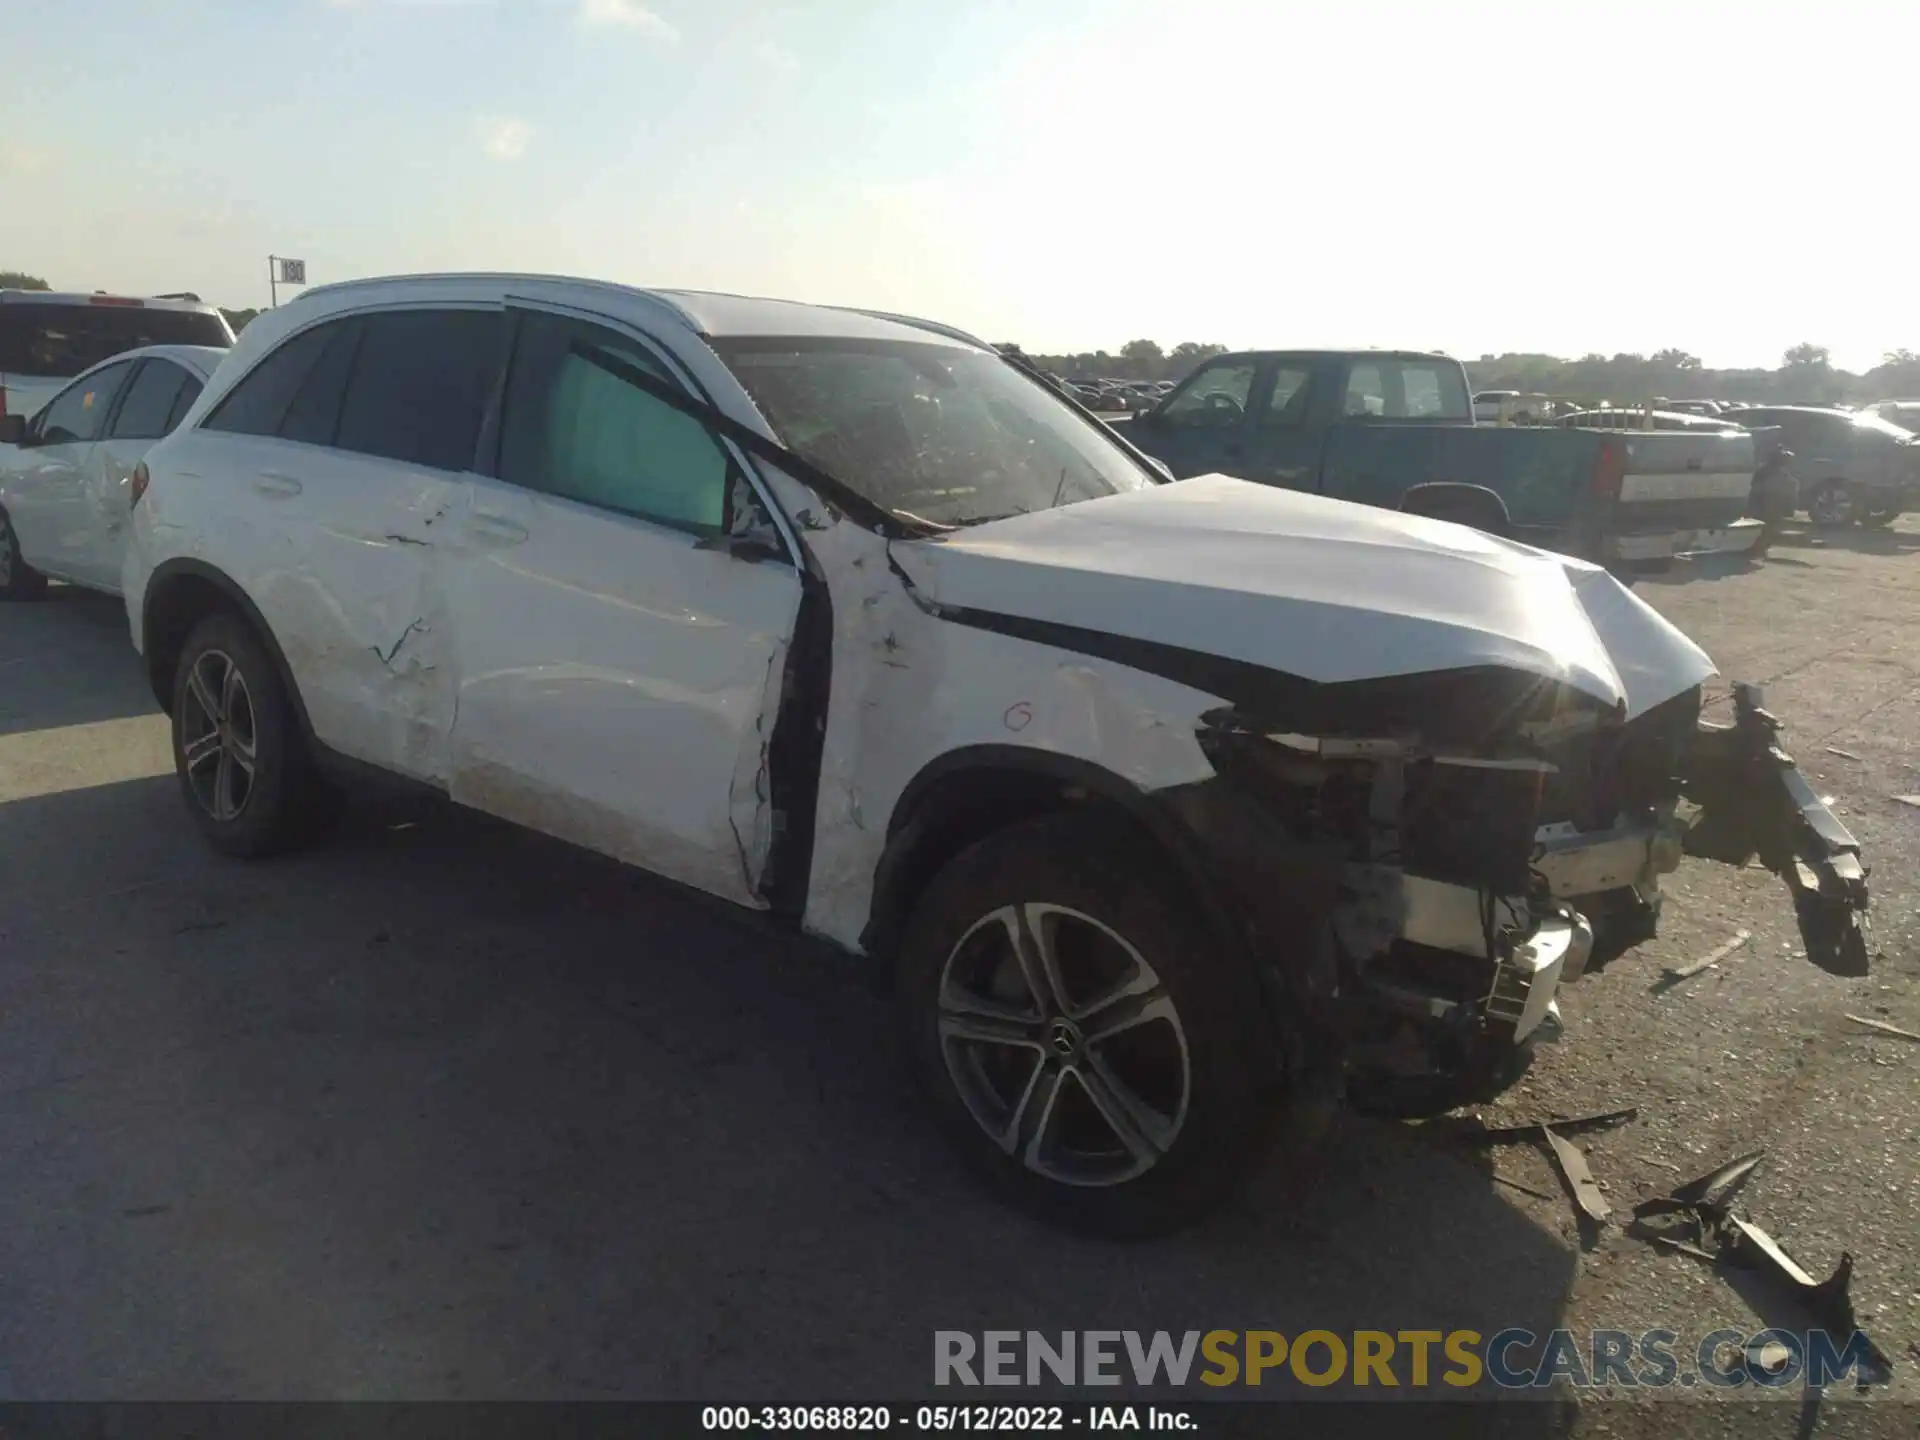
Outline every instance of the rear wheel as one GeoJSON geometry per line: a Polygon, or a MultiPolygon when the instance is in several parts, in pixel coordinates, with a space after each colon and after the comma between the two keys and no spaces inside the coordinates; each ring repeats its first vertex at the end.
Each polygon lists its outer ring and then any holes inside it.
{"type": "Polygon", "coordinates": [[[0,600],[27,600],[37,598],[46,591],[47,578],[26,564],[19,549],[17,537],[5,512],[0,510],[0,600]]]}
{"type": "Polygon", "coordinates": [[[1852,486],[1847,480],[1835,478],[1820,482],[1809,499],[1808,514],[1815,527],[1830,529],[1844,528],[1853,524],[1858,517],[1858,503],[1852,486]]]}
{"type": "Polygon", "coordinates": [[[204,836],[220,853],[252,858],[285,850],[309,837],[326,811],[319,783],[308,764],[291,701],[272,661],[250,628],[231,614],[214,614],[202,620],[190,634],[178,660],[173,691],[172,722],[176,769],[187,805],[204,836]]]}
{"type": "Polygon", "coordinates": [[[1282,1111],[1279,1052],[1252,967],[1209,946],[1190,908],[1148,857],[1079,817],[1050,817],[1007,830],[966,850],[934,879],[909,920],[901,946],[898,999],[908,1055],[948,1137],[1003,1195],[1051,1222],[1113,1238],[1158,1234],[1196,1219],[1255,1167],[1282,1111]]]}

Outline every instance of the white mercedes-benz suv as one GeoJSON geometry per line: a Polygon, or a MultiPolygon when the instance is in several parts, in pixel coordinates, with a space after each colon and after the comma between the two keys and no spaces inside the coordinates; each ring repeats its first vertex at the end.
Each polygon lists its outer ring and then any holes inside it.
{"type": "Polygon", "coordinates": [[[133,637],[172,725],[184,800],[220,851],[257,856],[303,839],[340,779],[367,765],[705,891],[871,958],[894,983],[908,1053],[953,1141],[1013,1198],[1056,1220],[1113,1235],[1158,1231],[1198,1214],[1251,1167],[1292,1097],[1333,1091],[1399,1114],[1443,1109],[1508,1082],[1532,1040],[1558,1030],[1553,992],[1655,913],[1659,878],[1687,850],[1737,862],[1756,852],[1789,882],[1815,960],[1857,969],[1866,886],[1856,847],[1772,741],[1775,723],[1744,689],[1731,728],[1698,724],[1707,657],[1602,570],[1452,525],[1211,476],[1176,482],[1011,357],[941,325],[844,309],[534,277],[477,275],[391,279],[318,288],[254,321],[183,421],[138,471],[123,582],[133,637]]]}

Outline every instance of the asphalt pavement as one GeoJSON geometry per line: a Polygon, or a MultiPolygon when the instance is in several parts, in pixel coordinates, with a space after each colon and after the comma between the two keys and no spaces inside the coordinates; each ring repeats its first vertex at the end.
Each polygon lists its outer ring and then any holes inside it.
{"type": "MultiPolygon", "coordinates": [[[[0,608],[0,1398],[676,1398],[746,1402],[924,1396],[936,1330],[1476,1329],[1757,1330],[1777,1317],[1722,1271],[1604,1227],[1585,1236],[1545,1154],[1525,1145],[1478,1150],[1428,1128],[1344,1119],[1311,1152],[1286,1151],[1251,1190],[1195,1232],[1120,1247],[1061,1235],[1004,1209],[981,1193],[928,1128],[891,1049],[888,1010],[852,965],[588,854],[449,808],[360,807],[328,846],[269,864],[221,861],[190,830],[118,603],[57,588],[45,603],[0,608]]],[[[1920,1031],[1920,809],[1892,798],[1920,790],[1920,531],[1909,528],[1821,544],[1794,535],[1763,564],[1687,565],[1638,589],[1709,648],[1729,677],[1762,680],[1792,749],[1866,845],[1873,868],[1875,973],[1864,981],[1830,978],[1802,960],[1783,889],[1770,876],[1689,861],[1674,880],[1661,936],[1565,993],[1567,1035],[1487,1117],[1495,1123],[1638,1104],[1635,1122],[1581,1139],[1616,1211],[1747,1149],[1768,1148],[1745,1208],[1819,1276],[1851,1252],[1859,1318],[1898,1367],[1871,1414],[1911,1434],[1920,1377],[1920,1046],[1849,1023],[1850,1012],[1920,1031]],[[1710,971],[1661,991],[1662,975],[1745,931],[1752,937],[1710,971]]],[[[1724,1433],[1717,1390],[1648,1393],[1668,1434],[1724,1433]]],[[[1741,1419],[1740,1434],[1802,1434],[1830,1423],[1796,1391],[1741,1419]]],[[[1537,1434],[1578,1431],[1584,1422],[1543,1404],[1537,1434]]]]}

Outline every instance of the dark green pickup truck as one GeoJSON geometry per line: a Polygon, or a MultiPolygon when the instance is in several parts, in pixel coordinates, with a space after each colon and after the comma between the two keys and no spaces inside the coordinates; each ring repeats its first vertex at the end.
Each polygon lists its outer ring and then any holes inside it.
{"type": "Polygon", "coordinates": [[[1431,514],[1602,563],[1661,560],[1679,553],[1750,550],[1760,535],[1759,522],[1743,520],[1756,464],[1753,437],[1735,430],[1724,434],[1475,425],[1465,369],[1456,360],[1436,354],[1377,351],[1262,351],[1225,354],[1211,359],[1152,410],[1115,423],[1134,445],[1165,463],[1177,478],[1215,472],[1372,505],[1431,514]]]}

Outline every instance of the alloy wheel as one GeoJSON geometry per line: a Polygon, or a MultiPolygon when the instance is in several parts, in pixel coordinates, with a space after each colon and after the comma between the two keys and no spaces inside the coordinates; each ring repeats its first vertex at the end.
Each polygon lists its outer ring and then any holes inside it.
{"type": "Polygon", "coordinates": [[[942,968],[938,990],[938,1033],[947,1071],[969,1113],[1000,1149],[1036,1173],[1059,1183],[1095,1187],[1123,1184],[1153,1168],[1174,1145],[1186,1120],[1193,1085],[1187,1037],[1172,997],[1150,964],[1128,940],[1090,915],[1060,906],[1031,902],[997,909],[976,922],[956,945],[942,968]]]}
{"type": "Polygon", "coordinates": [[[1851,487],[1842,481],[1832,481],[1821,487],[1812,502],[1810,513],[1815,523],[1822,526],[1837,527],[1848,525],[1853,521],[1855,508],[1851,487]]]}
{"type": "Polygon", "coordinates": [[[214,820],[224,822],[239,818],[252,797],[258,759],[258,741],[253,701],[240,669],[224,651],[210,648],[196,656],[188,677],[181,718],[181,752],[184,771],[195,798],[214,820]]]}

